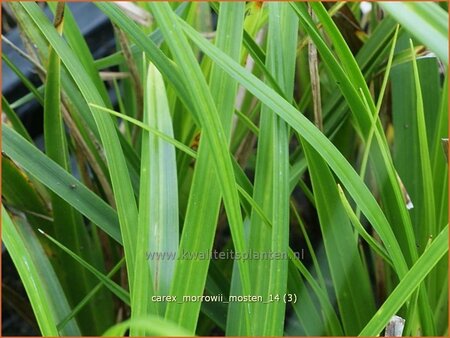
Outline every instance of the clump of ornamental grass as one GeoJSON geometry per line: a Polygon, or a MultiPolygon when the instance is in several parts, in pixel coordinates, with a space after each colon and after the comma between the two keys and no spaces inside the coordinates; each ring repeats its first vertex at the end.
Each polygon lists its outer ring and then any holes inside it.
{"type": "Polygon", "coordinates": [[[448,167],[440,139],[447,138],[448,112],[448,16],[446,3],[372,3],[361,8],[360,3],[270,2],[94,3],[113,24],[117,50],[95,60],[67,4],[48,2],[53,18],[34,2],[5,3],[23,39],[16,59],[3,54],[4,65],[14,70],[29,92],[14,102],[2,96],[3,119],[2,134],[2,238],[26,292],[7,304],[43,336],[119,335],[225,335],[242,336],[323,335],[342,336],[391,334],[439,336],[448,334],[448,193],[448,167]],[[43,148],[39,149],[17,111],[33,99],[43,110],[43,148]],[[30,82],[15,63],[23,57],[35,68],[40,82],[30,82]]]}

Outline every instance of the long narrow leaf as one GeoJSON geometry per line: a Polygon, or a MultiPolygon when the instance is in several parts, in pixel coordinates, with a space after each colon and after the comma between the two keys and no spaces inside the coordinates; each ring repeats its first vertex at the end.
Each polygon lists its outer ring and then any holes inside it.
{"type": "Polygon", "coordinates": [[[258,79],[228,57],[219,51],[207,41],[199,35],[188,26],[183,24],[182,27],[190,38],[201,47],[203,51],[219,65],[263,102],[273,110],[276,114],[280,116],[291,126],[324,158],[327,163],[336,174],[350,193],[363,212],[378,232],[395,264],[398,273],[401,275],[405,274],[407,270],[406,263],[397,241],[390,226],[375,199],[356,172],[342,155],[330,141],[320,133],[316,127],[286,101],[270,88],[265,85],[258,79]]]}
{"type": "MultiPolygon", "coordinates": [[[[57,326],[59,319],[69,312],[69,306],[55,273],[43,249],[32,230],[24,223],[16,226],[8,214],[4,207],[2,207],[2,222],[3,240],[8,251],[18,271],[30,301],[43,336],[58,336],[59,332],[57,326]]],[[[80,331],[73,320],[62,332],[67,335],[80,335],[80,331]]]]}
{"type": "Polygon", "coordinates": [[[39,229],[40,233],[42,234],[55,245],[66,253],[97,278],[109,289],[123,301],[127,304],[130,304],[129,298],[129,294],[122,288],[88,263],[75,253],[53,238],[41,230],[39,229]]]}
{"type": "Polygon", "coordinates": [[[433,51],[441,58],[443,62],[448,63],[448,14],[436,3],[424,3],[416,2],[412,3],[394,2],[381,2],[380,6],[390,14],[424,44],[428,46],[433,51]]]}
{"type": "MultiPolygon", "coordinates": [[[[96,122],[105,150],[106,156],[110,168],[110,173],[118,211],[127,262],[128,273],[131,281],[135,279],[133,277],[134,269],[134,246],[136,235],[135,229],[137,222],[137,207],[124,154],[121,150],[121,146],[113,122],[110,117],[99,111],[94,108],[90,108],[96,122]]],[[[60,58],[82,93],[86,102],[104,105],[104,103],[92,80],[79,70],[83,68],[79,60],[53,28],[43,13],[35,3],[21,3],[21,6],[30,14],[30,19],[34,21],[60,58]]]]}
{"type": "MultiPolygon", "coordinates": [[[[212,248],[221,197],[219,186],[217,182],[218,176],[210,164],[213,154],[203,137],[200,142],[198,155],[187,212],[180,244],[180,251],[186,252],[204,252],[212,248]]],[[[232,57],[238,60],[240,53],[240,42],[242,38],[242,30],[244,6],[238,3],[234,4],[222,4],[222,13],[218,23],[217,46],[232,57]]],[[[205,285],[209,262],[201,260],[179,260],[177,263],[171,292],[180,296],[187,295],[201,295],[205,285]]],[[[234,105],[233,100],[236,90],[236,82],[220,69],[213,66],[211,73],[210,87],[212,96],[221,112],[221,121],[228,137],[231,129],[231,119],[234,105]]],[[[173,320],[194,332],[201,304],[195,302],[180,304],[168,303],[166,317],[173,320]]]]}
{"type": "Polygon", "coordinates": [[[375,336],[379,334],[382,329],[386,326],[389,320],[401,307],[440,260],[448,251],[448,224],[433,241],[433,242],[407,273],[377,312],[364,328],[359,334],[361,336],[375,336]]]}
{"type": "Polygon", "coordinates": [[[2,141],[3,151],[36,179],[53,191],[69,203],[76,209],[85,216],[100,227],[116,241],[120,243],[121,239],[119,224],[116,212],[99,197],[89,190],[79,181],[55,163],[49,159],[35,147],[29,143],[21,136],[4,124],[2,127],[2,141]]]}

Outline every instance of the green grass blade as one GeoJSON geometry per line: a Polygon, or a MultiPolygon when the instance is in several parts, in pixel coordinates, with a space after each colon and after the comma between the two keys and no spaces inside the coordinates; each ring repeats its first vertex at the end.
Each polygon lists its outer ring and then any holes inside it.
{"type": "MultiPolygon", "coordinates": [[[[292,249],[288,248],[288,256],[295,269],[304,276],[305,279],[311,287],[323,310],[322,312],[323,318],[327,323],[326,327],[319,327],[315,329],[322,333],[323,332],[327,332],[331,335],[342,335],[342,329],[337,316],[334,310],[330,299],[324,291],[324,286],[320,286],[319,284],[312,275],[295,255],[292,249]]],[[[261,208],[244,189],[239,189],[240,193],[248,200],[254,212],[256,212],[263,222],[265,227],[272,230],[273,226],[271,221],[261,208]]],[[[235,325],[234,331],[243,331],[240,326],[243,326],[243,322],[238,319],[235,325]]],[[[299,296],[302,300],[305,297],[309,297],[309,295],[305,294],[306,290],[304,286],[299,296]]],[[[297,310],[298,312],[306,310],[302,307],[302,303],[298,303],[297,310]]],[[[242,314],[243,308],[240,307],[235,308],[238,315],[242,314]]],[[[232,289],[234,281],[236,284],[236,278],[232,280],[232,289]]],[[[293,290],[298,290],[299,286],[297,285],[293,290]]],[[[236,314],[231,314],[231,316],[236,316],[236,314]]],[[[238,317],[230,317],[233,318],[240,318],[238,317]]]]}
{"type": "Polygon", "coordinates": [[[360,222],[360,221],[356,214],[354,213],[350,204],[346,198],[342,189],[338,184],[339,195],[348,217],[351,221],[356,230],[359,234],[370,246],[373,250],[375,252],[383,258],[388,264],[392,266],[392,263],[386,251],[366,230],[360,222]]]}
{"type": "Polygon", "coordinates": [[[16,3],[11,3],[10,7],[14,14],[18,24],[24,34],[24,37],[27,44],[31,45],[36,49],[33,54],[37,58],[44,64],[44,60],[48,59],[49,48],[48,44],[40,31],[36,29],[30,21],[27,13],[18,2],[16,3]]]}
{"type": "MultiPolygon", "coordinates": [[[[443,156],[442,148],[437,144],[432,144],[435,142],[431,142],[432,146],[431,148],[432,166],[434,182],[434,190],[436,195],[435,199],[437,206],[439,202],[438,210],[441,212],[437,214],[437,224],[440,225],[445,224],[448,214],[448,198],[447,185],[448,175],[448,166],[445,155],[443,156]]],[[[431,140],[440,140],[443,138],[447,138],[448,134],[448,87],[448,70],[445,75],[444,85],[443,83],[440,105],[438,113],[439,118],[436,124],[434,137],[433,135],[431,140]]]]}
{"type": "MultiPolygon", "coordinates": [[[[15,225],[5,209],[2,206],[2,228],[3,240],[8,251],[20,275],[41,331],[42,336],[58,336],[59,334],[57,327],[59,316],[64,316],[69,310],[69,306],[60,285],[55,273],[41,245],[33,232],[25,222],[21,222],[20,226],[15,225]]],[[[67,335],[79,335],[81,334],[75,322],[72,321],[63,332],[67,335]]]]}
{"type": "Polygon", "coordinates": [[[2,112],[5,113],[13,128],[15,130],[28,141],[28,142],[33,143],[32,139],[20,119],[14,111],[11,106],[3,95],[2,96],[2,112]]]}
{"type": "Polygon", "coordinates": [[[346,335],[355,335],[371,317],[375,311],[375,303],[371,291],[371,287],[368,274],[364,269],[359,253],[358,242],[354,240],[354,233],[344,208],[339,202],[339,194],[332,174],[325,162],[309,144],[303,143],[303,148],[307,159],[322,235],[324,247],[331,276],[342,323],[346,335]],[[341,243],[346,243],[345,247],[341,243]],[[358,288],[353,287],[358,284],[358,288]]]}
{"type": "MultiPolygon", "coordinates": [[[[197,99],[193,103],[202,127],[202,131],[212,152],[213,161],[222,192],[236,253],[246,252],[246,244],[244,240],[242,215],[239,204],[239,199],[230,154],[228,150],[228,141],[211,94],[197,62],[180,27],[176,20],[176,16],[167,4],[150,3],[151,8],[168,43],[177,64],[180,68],[181,78],[186,85],[189,97],[197,99]]],[[[251,289],[248,266],[248,262],[239,259],[238,263],[244,294],[249,294],[251,289]]],[[[243,317],[248,321],[249,317],[249,305],[243,317]]]]}
{"type": "MultiPolygon", "coordinates": [[[[213,182],[217,179],[211,167],[211,155],[203,141],[200,141],[197,160],[189,198],[183,230],[180,240],[179,252],[204,252],[212,249],[221,196],[217,185],[213,185],[205,184],[205,182],[213,182]]],[[[206,260],[197,260],[178,260],[176,263],[173,283],[171,289],[170,294],[178,297],[182,297],[186,295],[195,295],[199,296],[203,294],[207,275],[209,262],[206,260]]],[[[198,302],[187,302],[180,304],[170,302],[167,306],[165,317],[177,323],[186,329],[194,335],[201,304],[198,302]]]]}
{"type": "MultiPolygon", "coordinates": [[[[383,78],[383,82],[380,91],[380,95],[377,102],[375,115],[373,119],[372,118],[372,123],[370,131],[367,139],[366,144],[361,162],[360,173],[361,177],[364,178],[366,174],[366,169],[367,165],[372,142],[375,131],[376,125],[376,121],[378,120],[380,111],[389,77],[395,50],[397,39],[399,27],[398,26],[394,34],[391,50],[389,55],[388,62],[386,68],[386,72],[383,78]]],[[[359,214],[358,210],[356,214],[359,214]]]]}
{"type": "Polygon", "coordinates": [[[222,53],[188,26],[182,25],[186,33],[194,42],[200,46],[204,52],[228,73],[280,116],[304,138],[325,160],[341,181],[379,234],[393,261],[400,276],[407,272],[406,263],[397,241],[381,209],[372,194],[352,167],[331,142],[319,132],[317,128],[278,94],[238,64],[222,53]]]}
{"type": "MultiPolygon", "coordinates": [[[[416,59],[413,56],[413,70],[416,94],[416,108],[417,130],[421,171],[421,175],[424,196],[423,197],[423,210],[422,225],[427,224],[428,233],[431,238],[439,233],[441,225],[436,223],[436,212],[435,197],[431,164],[431,159],[428,145],[427,128],[425,119],[424,104],[416,59]]],[[[434,321],[432,317],[431,308],[425,309],[421,305],[419,309],[421,311],[424,323],[424,331],[430,334],[435,334],[434,321]]],[[[429,289],[427,299],[429,294],[431,299],[434,299],[437,291],[435,286],[428,283],[429,289]]],[[[422,300],[425,295],[425,288],[422,287],[420,296],[422,300]]],[[[410,44],[412,54],[414,55],[414,47],[411,39],[410,44]]],[[[430,281],[436,281],[438,277],[434,276],[430,281]]]]}
{"type": "Polygon", "coordinates": [[[130,301],[128,292],[114,282],[87,262],[82,258],[71,250],[46,233],[39,229],[40,233],[43,235],[56,246],[62,250],[83,267],[92,274],[99,280],[113,293],[126,304],[129,305],[130,301]]]}
{"type": "MultiPolygon", "coordinates": [[[[344,41],[341,34],[321,4],[311,8],[313,8],[318,17],[322,20],[324,25],[330,38],[334,43],[336,50],[340,57],[340,63],[322,38],[315,24],[309,16],[306,4],[299,2],[291,4],[299,17],[307,32],[309,34],[322,58],[325,65],[336,81],[337,88],[340,89],[348,104],[354,114],[356,122],[361,129],[367,121],[364,121],[365,114],[360,113],[365,111],[364,103],[359,96],[359,88],[368,88],[363,78],[362,78],[360,70],[355,61],[353,55],[349,52],[348,47],[344,41]],[[352,81],[356,81],[355,85],[352,81]],[[354,113],[359,111],[359,114],[354,113]]],[[[365,98],[371,99],[370,95],[365,98]]],[[[368,89],[363,90],[366,93],[368,89]]]]}
{"type": "Polygon", "coordinates": [[[326,326],[317,306],[315,305],[310,293],[307,289],[302,277],[293,264],[289,264],[288,288],[288,292],[296,295],[304,301],[292,304],[294,311],[301,326],[301,331],[295,333],[296,335],[307,336],[318,336],[331,335],[331,333],[326,331],[326,326]]]}
{"type": "MultiPolygon", "coordinates": [[[[442,150],[438,143],[431,142],[431,152],[432,164],[436,209],[436,224],[440,229],[448,220],[448,164],[442,150]]],[[[445,259],[438,265],[436,270],[432,271],[428,279],[430,296],[430,304],[435,306],[434,312],[436,319],[436,334],[444,334],[444,328],[447,327],[446,320],[448,316],[448,307],[445,300],[448,298],[448,265],[445,259]]],[[[442,89],[441,100],[438,112],[438,119],[432,140],[439,140],[448,136],[448,132],[447,128],[448,124],[448,72],[446,75],[442,89]]]]}
{"type": "Polygon", "coordinates": [[[23,297],[13,291],[9,275],[4,285],[7,304],[39,333],[39,323],[54,335],[148,336],[153,335],[299,336],[381,334],[393,313],[406,319],[404,335],[438,336],[448,334],[448,247],[443,239],[448,233],[448,157],[442,153],[443,139],[448,137],[448,52],[436,43],[448,43],[448,5],[371,3],[369,13],[359,3],[245,2],[182,3],[150,1],[124,4],[95,2],[115,31],[115,45],[107,56],[95,61],[70,4],[18,1],[5,6],[17,27],[24,51],[4,39],[16,53],[2,56],[4,63],[26,90],[12,104],[3,97],[2,159],[4,213],[11,221],[9,241],[17,245],[13,266],[29,258],[32,272],[19,273],[20,280],[39,278],[40,294],[28,286],[23,297]],[[41,122],[45,136],[34,141],[35,127],[20,121],[24,111],[33,103],[44,108],[41,122]],[[21,70],[19,55],[37,70],[32,79],[21,70]],[[263,296],[263,302],[236,301],[229,296],[263,296]],[[288,257],[238,257],[255,253],[287,253],[288,257]],[[140,23],[130,10],[149,19],[140,23]],[[224,302],[206,298],[222,294],[224,302]],[[236,257],[215,255],[227,251],[236,257]],[[423,32],[436,32],[427,39],[423,32]],[[118,100],[115,112],[111,99],[118,100]],[[176,299],[153,298],[168,295],[176,299]],[[405,15],[410,13],[417,25],[405,15]],[[412,37],[416,47],[409,46],[412,37]]]}
{"type": "Polygon", "coordinates": [[[177,92],[180,99],[188,108],[197,124],[198,120],[197,113],[193,106],[192,97],[189,96],[182,81],[179,80],[181,76],[179,68],[171,61],[153,41],[148,39],[147,37],[132,20],[127,17],[118,7],[113,4],[103,2],[99,2],[95,4],[116,24],[120,27],[120,29],[127,33],[132,41],[134,41],[139,48],[146,53],[147,57],[153,62],[164,77],[170,82],[177,92]]]}
{"type": "MultiPolygon", "coordinates": [[[[110,67],[119,65],[125,62],[123,52],[119,51],[94,61],[96,68],[99,70],[110,67]]],[[[156,45],[161,45],[164,41],[164,37],[161,32],[159,28],[156,28],[147,38],[152,41],[156,45]]],[[[190,2],[179,3],[179,6],[175,9],[175,13],[181,17],[185,17],[190,2]]],[[[133,57],[138,56],[142,52],[141,47],[136,44],[131,46],[131,52],[133,57]]]]}
{"type": "MultiPolygon", "coordinates": [[[[173,67],[173,65],[155,46],[148,42],[143,34],[133,23],[128,20],[113,6],[106,4],[97,4],[101,9],[111,17],[123,30],[128,32],[130,36],[152,59],[162,73],[172,82],[183,101],[191,110],[195,112],[190,98],[187,94],[182,84],[178,79],[180,77],[178,69],[173,67]]],[[[218,217],[209,215],[213,207],[213,203],[209,203],[217,199],[213,197],[213,190],[201,183],[193,186],[203,187],[204,192],[195,192],[191,193],[198,198],[208,195],[208,206],[206,204],[204,209],[195,208],[196,204],[192,204],[192,216],[192,220],[197,228],[199,223],[204,224],[216,223],[212,218],[218,217]],[[198,222],[197,218],[206,210],[209,210],[207,217],[212,217],[207,221],[198,222]]],[[[204,174],[206,169],[211,171],[211,158],[206,158],[203,160],[198,160],[196,167],[199,174],[198,179],[204,182],[209,182],[214,178],[210,178],[204,174]],[[204,170],[198,169],[203,166],[204,170]]],[[[181,279],[174,278],[180,281],[179,285],[173,289],[179,291],[183,294],[187,293],[180,290],[191,285],[190,290],[192,290],[192,285],[198,290],[197,292],[202,292],[202,282],[197,283],[196,278],[192,280],[192,284],[183,283],[181,279]]],[[[212,242],[212,236],[210,240],[206,233],[203,229],[201,232],[204,240],[196,244],[205,245],[212,242]]],[[[195,311],[183,312],[183,316],[189,316],[195,320],[199,313],[195,311]]],[[[205,266],[199,262],[199,266],[195,267],[201,280],[202,271],[200,265],[205,266]]],[[[202,142],[200,142],[200,153],[202,148],[202,142]]],[[[178,264],[187,268],[182,262],[178,264]]],[[[224,119],[227,119],[226,114],[223,114],[224,119]]],[[[236,30],[234,25],[233,29],[238,32],[240,30],[236,30]]],[[[181,242],[183,246],[183,237],[181,242]]],[[[179,317],[179,315],[173,315],[179,317]]]]}
{"type": "Polygon", "coordinates": [[[36,148],[28,142],[13,130],[3,124],[2,129],[2,141],[3,151],[36,179],[66,201],[73,207],[101,228],[115,240],[120,243],[121,239],[119,224],[116,212],[99,197],[92,192],[79,181],[72,176],[54,162],[49,159],[36,148]]]}
{"type": "Polygon", "coordinates": [[[380,6],[391,15],[422,43],[427,46],[440,57],[444,63],[448,64],[448,14],[436,3],[422,3],[418,2],[410,3],[406,3],[398,2],[394,3],[386,2],[381,2],[380,6]]]}
{"type": "Polygon", "coordinates": [[[374,316],[359,334],[359,336],[377,336],[386,325],[389,320],[401,307],[418,287],[425,278],[440,260],[448,251],[448,224],[433,241],[429,247],[425,251],[407,273],[374,316]]]}
{"type": "MultiPolygon", "coordinates": [[[[436,212],[433,187],[433,183],[431,166],[429,150],[427,138],[427,131],[425,119],[424,106],[422,95],[422,91],[418,71],[417,62],[413,56],[413,70],[415,86],[416,102],[416,116],[417,122],[416,122],[418,138],[419,152],[421,168],[423,189],[424,197],[422,206],[424,211],[423,225],[428,224],[428,228],[432,236],[438,233],[436,221],[436,212]]],[[[410,44],[412,55],[414,55],[414,47],[411,39],[410,44]]]]}
{"type": "Polygon", "coordinates": [[[342,327],[329,296],[326,290],[321,289],[320,285],[317,282],[312,274],[308,270],[301,261],[296,258],[295,257],[292,251],[290,251],[289,257],[291,261],[295,267],[305,279],[310,286],[314,293],[320,305],[320,310],[323,317],[323,320],[326,324],[326,328],[318,328],[326,331],[329,335],[338,336],[342,336],[344,335],[342,327]]]}
{"type": "MultiPolygon", "coordinates": [[[[125,252],[127,259],[127,266],[129,278],[132,282],[133,278],[135,256],[134,247],[136,236],[134,229],[137,223],[137,207],[126,162],[116,130],[111,117],[95,109],[91,108],[98,129],[100,134],[110,171],[111,179],[119,217],[125,252]]],[[[62,39],[53,28],[43,13],[35,3],[21,3],[21,5],[29,15],[31,20],[34,22],[58,55],[75,82],[83,96],[86,102],[104,105],[102,98],[91,79],[85,73],[79,70],[84,68],[77,57],[68,47],[62,39]]]]}
{"type": "MultiPolygon", "coordinates": [[[[419,252],[423,251],[427,242],[429,228],[435,225],[424,221],[425,210],[421,207],[424,203],[425,193],[424,189],[430,189],[430,187],[424,187],[421,173],[422,161],[419,151],[419,145],[417,119],[417,101],[414,75],[412,69],[412,64],[404,64],[393,67],[391,77],[393,124],[395,132],[394,137],[394,163],[409,195],[415,207],[410,212],[419,252]]],[[[426,113],[427,136],[430,137],[431,127],[436,123],[437,119],[441,119],[438,105],[439,95],[438,70],[436,60],[429,58],[421,58],[416,61],[421,81],[423,108],[426,113]]],[[[427,143],[431,146],[439,143],[442,136],[447,135],[447,129],[429,139],[427,143]]],[[[399,41],[398,49],[406,48],[411,55],[409,40],[405,37],[399,41]]],[[[443,179],[439,180],[437,172],[437,176],[433,174],[434,189],[442,190],[443,179]]],[[[442,155],[442,148],[434,148],[440,158],[443,170],[445,159],[442,155]]],[[[447,221],[447,214],[444,220],[438,226],[443,227],[447,221]]],[[[436,194],[436,202],[440,200],[440,196],[436,194]]]]}
{"type": "MultiPolygon", "coordinates": [[[[178,199],[175,151],[173,146],[161,140],[156,135],[143,133],[142,137],[141,180],[138,233],[139,244],[136,249],[137,255],[136,274],[145,273],[150,269],[153,280],[148,280],[149,274],[142,276],[140,281],[137,276],[134,285],[139,291],[135,290],[136,303],[137,309],[146,307],[150,308],[147,292],[144,288],[159,295],[168,295],[174,271],[175,261],[159,259],[147,261],[147,252],[176,254],[178,247],[178,199]],[[149,282],[154,284],[152,288],[148,286],[149,282]]],[[[149,67],[145,86],[144,111],[144,122],[173,139],[172,125],[164,83],[161,75],[152,63],[149,67]]],[[[150,311],[143,312],[138,310],[135,317],[141,317],[150,311]]],[[[164,313],[166,304],[162,303],[159,309],[159,313],[164,313]]],[[[155,309],[150,309],[155,313],[155,309]]]]}
{"type": "MultiPolygon", "coordinates": [[[[212,248],[221,198],[219,184],[210,184],[217,181],[217,175],[211,164],[213,153],[203,137],[200,141],[197,161],[182,235],[180,243],[180,251],[195,252],[204,252],[212,248]]],[[[222,15],[219,19],[216,41],[217,46],[236,60],[239,58],[242,35],[243,16],[244,8],[243,4],[222,4],[222,15]]],[[[202,295],[206,280],[209,262],[194,260],[181,260],[177,262],[171,293],[181,296],[186,295],[202,295]]],[[[211,71],[210,88],[218,108],[221,112],[221,120],[227,136],[229,135],[234,104],[234,97],[236,90],[236,83],[217,67],[213,66],[211,71]]],[[[167,305],[166,317],[173,320],[194,333],[201,305],[196,302],[177,304],[171,303],[167,305]]]]}
{"type": "Polygon", "coordinates": [[[19,78],[24,85],[34,96],[39,103],[43,105],[44,103],[44,97],[33,84],[12,61],[8,58],[6,54],[2,53],[2,59],[6,64],[19,78]]]}
{"type": "Polygon", "coordinates": [[[54,228],[52,222],[51,212],[48,207],[48,201],[40,192],[36,186],[36,182],[31,180],[29,176],[20,169],[5,153],[2,158],[1,168],[2,170],[2,197],[4,202],[9,208],[13,208],[22,212],[26,215],[28,221],[31,226],[40,226],[47,231],[52,232],[54,228]]]}
{"type": "MultiPolygon", "coordinates": [[[[61,91],[61,81],[60,77],[61,69],[59,55],[51,48],[49,52],[49,57],[45,85],[44,108],[44,143],[47,156],[58,164],[65,170],[69,172],[69,154],[62,116],[61,91]]],[[[91,257],[90,251],[80,249],[90,247],[89,239],[81,217],[67,202],[55,193],[51,193],[54,230],[55,237],[62,243],[86,259],[91,257]]],[[[79,266],[68,263],[70,257],[63,255],[57,258],[64,270],[60,273],[62,283],[72,304],[77,303],[82,295],[88,292],[90,284],[86,271],[79,266]],[[71,284],[75,277],[77,282],[73,285],[71,284]]],[[[101,331],[105,328],[98,327],[99,313],[92,308],[91,304],[79,314],[83,326],[83,331],[92,333],[101,331]]],[[[61,34],[64,23],[64,5],[58,5],[55,17],[56,31],[61,34]]]]}
{"type": "Polygon", "coordinates": [[[193,158],[197,158],[197,153],[187,146],[179,141],[168,135],[155,128],[150,126],[147,124],[128,116],[110,109],[93,104],[91,106],[108,113],[121,118],[134,124],[156,136],[160,137],[163,140],[171,144],[188,155],[193,158]]]}
{"type": "MultiPolygon", "coordinates": [[[[102,288],[105,284],[103,282],[99,282],[95,287],[91,289],[87,295],[75,306],[71,310],[71,311],[58,325],[58,329],[61,330],[69,323],[71,319],[75,317],[92,299],[102,288]]],[[[113,268],[106,276],[110,280],[122,267],[125,262],[125,260],[123,257],[113,268]]]]}
{"type": "MultiPolygon", "coordinates": [[[[104,83],[101,79],[98,71],[95,66],[93,57],[85,40],[74,18],[69,6],[66,6],[64,17],[64,24],[65,28],[64,32],[64,36],[70,47],[79,57],[79,59],[83,66],[83,68],[92,80],[101,95],[104,102],[110,106],[110,100],[104,83]]],[[[52,11],[55,12],[57,3],[53,2],[47,2],[52,11]]]]}
{"type": "MultiPolygon", "coordinates": [[[[356,89],[362,89],[367,100],[369,101],[371,97],[369,90],[364,78],[355,58],[354,58],[348,45],[345,41],[341,33],[322,3],[316,2],[311,4],[311,7],[314,11],[320,23],[322,24],[324,31],[326,31],[330,38],[336,51],[336,53],[341,61],[343,69],[356,89]]],[[[370,106],[372,110],[374,107],[370,106]]]]}
{"type": "Polygon", "coordinates": [[[128,320],[115,325],[107,330],[103,335],[107,337],[120,337],[125,336],[125,333],[129,330],[133,330],[133,329],[147,332],[153,336],[193,336],[188,331],[169,320],[156,316],[148,316],[140,318],[128,320]]]}
{"type": "MultiPolygon", "coordinates": [[[[342,35],[321,4],[317,3],[313,7],[334,46],[339,57],[339,61],[334,56],[333,52],[328,46],[308,14],[305,4],[301,3],[291,4],[301,19],[308,33],[313,40],[330,74],[334,77],[337,86],[341,91],[349,106],[360,137],[365,141],[370,132],[374,113],[376,108],[364,79],[359,68],[342,35]],[[364,92],[361,98],[360,91],[364,92]]],[[[417,257],[417,250],[410,217],[407,212],[390,154],[388,144],[380,122],[376,120],[375,141],[372,151],[371,158],[377,183],[379,187],[386,216],[392,227],[405,257],[407,264],[411,264],[417,257]]]]}
{"type": "MultiPolygon", "coordinates": [[[[255,202],[268,211],[267,216],[271,219],[273,228],[267,228],[257,214],[252,215],[249,242],[249,248],[257,252],[287,252],[288,246],[289,220],[289,187],[288,126],[277,116],[272,113],[268,107],[262,106],[256,168],[254,195],[255,202]]],[[[294,12],[289,7],[278,4],[272,4],[268,6],[269,16],[268,49],[266,60],[266,66],[270,72],[288,100],[292,100],[297,38],[296,34],[298,22],[294,12]]],[[[260,260],[251,262],[251,269],[252,283],[255,287],[254,294],[265,295],[286,294],[288,268],[288,262],[284,260],[260,260]]],[[[252,333],[259,335],[281,335],[283,331],[285,305],[282,301],[269,304],[256,303],[252,310],[254,321],[252,333]]]]}

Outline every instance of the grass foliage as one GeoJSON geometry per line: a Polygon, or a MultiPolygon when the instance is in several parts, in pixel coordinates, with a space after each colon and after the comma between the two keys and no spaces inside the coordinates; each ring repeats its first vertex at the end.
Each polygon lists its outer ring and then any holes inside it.
{"type": "Polygon", "coordinates": [[[2,136],[2,239],[23,283],[27,297],[11,302],[14,309],[31,309],[22,315],[34,322],[42,335],[205,335],[264,336],[305,335],[381,335],[394,314],[405,319],[404,335],[448,335],[448,167],[440,140],[447,137],[448,113],[448,15],[445,7],[435,3],[372,3],[370,13],[361,12],[359,3],[281,2],[194,2],[190,3],[138,2],[129,4],[142,20],[117,3],[94,3],[114,25],[117,51],[95,61],[67,4],[48,3],[54,17],[50,19],[35,2],[12,2],[7,4],[18,25],[25,48],[23,52],[36,68],[41,83],[31,83],[8,56],[1,57],[20,79],[29,92],[14,103],[2,96],[3,117],[2,136]],[[44,150],[40,150],[15,111],[31,100],[42,106],[44,150]],[[233,252],[237,259],[210,259],[213,252],[233,252]],[[262,296],[263,301],[231,301],[234,296],[262,296]],[[272,255],[272,259],[238,259],[249,253],[272,255]],[[219,301],[209,301],[201,296],[219,296],[219,301]],[[198,297],[188,302],[183,296],[198,297]]]}

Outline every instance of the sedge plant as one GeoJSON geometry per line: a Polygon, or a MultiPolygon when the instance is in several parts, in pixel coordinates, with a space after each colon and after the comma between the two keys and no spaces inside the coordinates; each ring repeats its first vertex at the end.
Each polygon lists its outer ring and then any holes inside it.
{"type": "MultiPolygon", "coordinates": [[[[6,303],[8,309],[27,320],[41,336],[122,335],[343,336],[376,336],[382,334],[394,315],[401,317],[403,335],[448,335],[448,163],[440,141],[448,137],[448,16],[446,4],[426,2],[371,3],[370,11],[362,11],[360,3],[280,2],[94,2],[114,27],[115,51],[95,60],[71,10],[71,4],[46,2],[54,17],[49,18],[35,2],[7,2],[23,43],[17,47],[3,35],[3,42],[20,52],[18,56],[1,58],[22,82],[28,92],[14,102],[2,95],[2,239],[25,292],[6,303]],[[43,113],[43,148],[32,136],[17,112],[29,101],[37,102],[43,113]],[[36,70],[40,81],[32,83],[16,64],[17,58],[25,58],[36,70]]],[[[12,286],[3,283],[4,299],[12,286]]]]}

